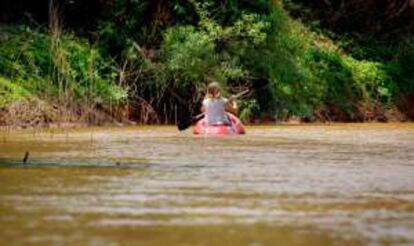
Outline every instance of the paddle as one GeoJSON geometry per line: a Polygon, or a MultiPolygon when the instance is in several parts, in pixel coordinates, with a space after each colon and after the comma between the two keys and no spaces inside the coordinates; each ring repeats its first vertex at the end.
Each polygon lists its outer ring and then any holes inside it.
{"type": "MultiPolygon", "coordinates": [[[[177,126],[179,131],[182,131],[195,124],[205,116],[205,115],[206,114],[202,113],[198,115],[190,118],[183,121],[179,121],[177,122],[177,126]]],[[[230,97],[229,100],[230,101],[238,98],[248,93],[249,91],[249,89],[248,89],[230,97]]]]}
{"type": "Polygon", "coordinates": [[[188,119],[185,121],[179,121],[177,122],[177,126],[179,131],[182,131],[195,124],[205,116],[204,113],[202,113],[196,116],[190,118],[192,119],[188,119]]]}

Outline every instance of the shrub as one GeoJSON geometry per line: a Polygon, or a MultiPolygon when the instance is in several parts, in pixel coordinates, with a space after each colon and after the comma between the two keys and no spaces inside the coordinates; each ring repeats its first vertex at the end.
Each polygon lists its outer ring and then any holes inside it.
{"type": "Polygon", "coordinates": [[[33,30],[28,27],[11,27],[1,30],[4,36],[5,41],[0,43],[0,73],[12,79],[22,87],[40,96],[48,96],[52,97],[61,96],[65,96],[65,99],[77,101],[88,99],[90,102],[107,104],[111,102],[117,102],[126,97],[124,90],[114,84],[115,78],[114,71],[110,62],[102,57],[98,50],[92,47],[85,41],[76,38],[72,35],[66,34],[56,39],[54,39],[40,30],[33,30]]]}
{"type": "Polygon", "coordinates": [[[28,98],[32,96],[30,92],[18,85],[14,83],[12,83],[9,79],[2,77],[0,77],[0,109],[5,108],[11,104],[11,103],[19,101],[24,101],[28,100],[28,98]]]}

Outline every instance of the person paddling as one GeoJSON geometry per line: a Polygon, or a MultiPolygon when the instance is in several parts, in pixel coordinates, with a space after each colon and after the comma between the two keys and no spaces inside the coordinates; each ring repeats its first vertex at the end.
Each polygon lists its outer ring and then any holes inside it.
{"type": "MultiPolygon", "coordinates": [[[[237,102],[234,100],[249,93],[248,89],[230,97],[229,99],[222,97],[221,94],[220,83],[214,82],[208,85],[204,100],[202,101],[202,105],[201,109],[202,113],[197,115],[190,118],[182,118],[177,121],[177,127],[180,132],[184,130],[191,126],[193,126],[200,122],[202,122],[203,127],[214,126],[231,126],[233,122],[237,122],[236,126],[242,126],[241,122],[236,116],[238,109],[237,102]]],[[[244,132],[241,127],[237,128],[241,130],[238,132],[244,132]]]]}
{"type": "Polygon", "coordinates": [[[229,99],[225,98],[221,95],[221,90],[219,82],[211,82],[207,87],[206,95],[202,103],[201,111],[205,113],[205,121],[207,125],[231,125],[230,120],[226,112],[229,112],[235,114],[237,113],[237,104],[233,97],[229,99]]]}

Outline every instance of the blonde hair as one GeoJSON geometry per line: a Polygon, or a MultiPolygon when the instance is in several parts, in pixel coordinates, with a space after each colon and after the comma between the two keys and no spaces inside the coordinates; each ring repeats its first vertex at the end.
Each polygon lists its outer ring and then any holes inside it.
{"type": "Polygon", "coordinates": [[[221,96],[221,91],[220,84],[217,82],[213,82],[209,84],[208,83],[206,94],[206,98],[215,99],[220,98],[221,96]]]}

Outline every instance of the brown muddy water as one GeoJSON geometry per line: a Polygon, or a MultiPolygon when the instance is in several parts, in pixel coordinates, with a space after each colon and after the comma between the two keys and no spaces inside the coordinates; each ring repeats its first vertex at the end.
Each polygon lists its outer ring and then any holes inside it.
{"type": "Polygon", "coordinates": [[[93,128],[77,130],[36,130],[0,132],[0,245],[224,245],[244,245],[248,246],[281,245],[414,245],[414,124],[335,124],[331,125],[309,125],[262,127],[249,127],[245,136],[218,138],[193,137],[189,132],[179,132],[173,127],[93,128]],[[22,164],[23,155],[28,151],[29,156],[26,164],[22,164]]]}

